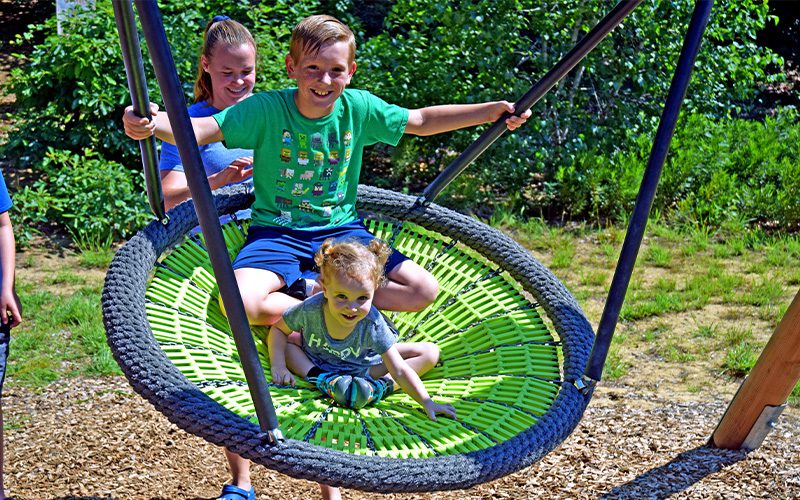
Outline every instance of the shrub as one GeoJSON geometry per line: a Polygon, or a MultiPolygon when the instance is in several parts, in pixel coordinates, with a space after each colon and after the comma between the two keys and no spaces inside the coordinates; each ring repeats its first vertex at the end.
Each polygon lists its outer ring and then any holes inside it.
{"type": "MultiPolygon", "coordinates": [[[[544,2],[529,0],[401,0],[370,3],[363,0],[282,0],[260,3],[249,2],[176,0],[161,3],[164,26],[187,97],[191,93],[202,26],[212,15],[225,13],[249,26],[259,42],[259,89],[287,86],[283,63],[291,26],[310,12],[330,11],[351,24],[359,40],[359,69],[352,85],[372,91],[394,103],[413,108],[448,102],[472,103],[502,98],[514,100],[549,70],[611,7],[603,0],[544,2]]],[[[448,188],[442,201],[461,207],[482,207],[503,204],[516,213],[528,211],[538,215],[579,214],[617,214],[628,206],[638,163],[617,151],[639,150],[641,138],[653,134],[694,2],[687,0],[645,2],[538,104],[527,126],[502,138],[448,188]]],[[[23,36],[45,39],[26,59],[25,67],[13,70],[6,92],[17,95],[15,123],[0,154],[17,159],[17,168],[37,168],[50,148],[80,154],[88,148],[106,160],[139,169],[138,149],[121,131],[120,113],[130,99],[122,79],[124,72],[111,6],[108,0],[97,2],[97,9],[75,16],[64,26],[68,36],[55,35],[55,16],[23,36]]],[[[781,59],[755,44],[755,34],[768,20],[767,4],[760,0],[717,3],[698,60],[685,107],[690,112],[720,117],[742,109],[760,83],[771,80],[765,69],[781,59]]],[[[480,132],[472,129],[430,138],[405,138],[387,163],[384,149],[372,151],[380,161],[366,165],[364,180],[380,185],[399,186],[418,193],[480,132]]],[[[162,102],[149,64],[144,65],[153,102],[162,102]]],[[[767,189],[752,193],[758,203],[783,194],[767,189]]],[[[786,199],[781,217],[796,217],[786,199]]],[[[718,177],[719,187],[726,186],[726,178],[718,177]]]]}
{"type": "MultiPolygon", "coordinates": [[[[20,39],[27,40],[44,35],[42,43],[36,46],[29,56],[14,55],[25,61],[25,65],[12,71],[5,91],[16,95],[15,113],[11,117],[16,121],[0,154],[17,159],[19,168],[38,165],[50,147],[79,153],[87,147],[108,159],[138,168],[139,152],[135,142],[125,137],[121,125],[122,110],[131,100],[125,80],[125,73],[111,1],[97,1],[95,10],[79,11],[63,23],[65,36],[56,34],[56,15],[39,25],[35,25],[20,39]]],[[[160,4],[164,27],[187,101],[191,101],[202,31],[209,18],[223,12],[253,29],[253,33],[259,43],[259,85],[271,88],[287,81],[281,64],[288,45],[289,27],[318,3],[304,2],[297,6],[287,0],[260,5],[220,0],[205,2],[174,0],[160,4]]],[[[163,103],[152,68],[144,38],[140,36],[145,70],[151,101],[163,103]]]]}
{"type": "Polygon", "coordinates": [[[114,241],[127,237],[140,228],[149,218],[144,190],[144,180],[141,174],[131,175],[130,171],[118,163],[104,160],[95,152],[88,149],[79,154],[61,150],[49,149],[40,167],[41,176],[29,186],[15,194],[14,215],[15,227],[31,228],[47,224],[57,224],[65,229],[75,244],[84,249],[95,249],[107,247],[114,241]]]}
{"type": "MultiPolygon", "coordinates": [[[[501,202],[538,213],[546,207],[555,215],[561,207],[549,206],[559,191],[557,169],[573,164],[579,154],[625,149],[642,134],[652,134],[659,117],[694,3],[689,0],[645,2],[537,105],[527,126],[502,138],[445,192],[450,203],[472,205],[501,202]]],[[[516,100],[610,10],[608,1],[563,0],[555,3],[526,0],[452,0],[445,2],[396,1],[385,20],[383,33],[367,40],[358,58],[362,69],[353,81],[392,101],[413,108],[450,102],[467,103],[498,99],[516,100]]],[[[773,78],[765,70],[781,59],[755,43],[756,32],[768,21],[767,3],[757,0],[740,2],[718,2],[706,33],[684,108],[718,117],[744,107],[741,103],[753,99],[759,83],[773,78]]],[[[405,138],[397,152],[392,173],[397,184],[417,176],[414,182],[423,187],[478,134],[471,130],[431,138],[405,138]]],[[[580,210],[611,204],[626,193],[596,192],[594,201],[580,210]]]]}
{"type": "MultiPolygon", "coordinates": [[[[714,120],[697,114],[683,117],[679,123],[662,176],[654,206],[661,213],[686,224],[716,228],[741,227],[741,220],[753,226],[769,228],[796,229],[800,226],[800,165],[796,160],[795,146],[800,139],[800,125],[796,111],[786,109],[774,117],[768,117],[762,122],[732,118],[714,120]]],[[[650,136],[640,136],[629,151],[617,150],[610,154],[592,151],[576,155],[573,163],[559,170],[556,176],[558,198],[556,202],[572,217],[619,217],[629,213],[638,191],[644,169],[650,153],[651,141],[650,136]]]]}

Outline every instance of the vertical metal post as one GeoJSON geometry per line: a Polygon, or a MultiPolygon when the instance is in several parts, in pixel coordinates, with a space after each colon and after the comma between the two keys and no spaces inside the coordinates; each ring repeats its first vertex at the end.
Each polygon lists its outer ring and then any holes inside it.
{"type": "Polygon", "coordinates": [[[219,222],[219,218],[197,145],[180,82],[176,71],[156,0],[135,0],[138,11],[168,115],[171,123],[174,137],[183,164],[201,228],[205,238],[210,259],[225,307],[259,422],[262,430],[268,433],[273,442],[282,439],[274,409],[233,271],[219,222]]]}
{"type": "MultiPolygon", "coordinates": [[[[143,65],[137,30],[130,0],[116,0],[112,2],[114,11],[132,104],[137,115],[150,117],[148,90],[143,65]]],[[[158,166],[158,156],[156,150],[156,138],[152,136],[148,139],[138,141],[142,159],[146,183],[146,188],[149,204],[153,213],[162,224],[166,224],[169,220],[165,213],[164,199],[158,166]]]]}
{"type": "Polygon", "coordinates": [[[584,377],[584,383],[590,385],[601,379],[603,366],[605,362],[643,236],[649,214],[680,110],[690,79],[692,70],[713,5],[713,0],[698,0],[696,4],[687,32],[654,141],[618,262],[598,328],[597,335],[584,377]]]}

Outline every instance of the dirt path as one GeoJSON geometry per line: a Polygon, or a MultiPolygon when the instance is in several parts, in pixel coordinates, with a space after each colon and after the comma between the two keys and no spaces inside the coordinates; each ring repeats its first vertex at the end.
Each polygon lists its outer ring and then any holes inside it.
{"type": "MultiPolygon", "coordinates": [[[[666,498],[800,498],[800,461],[796,453],[800,438],[800,410],[789,408],[781,418],[777,429],[770,434],[761,448],[749,454],[703,447],[726,406],[728,398],[686,403],[665,400],[648,393],[635,393],[630,387],[606,386],[600,387],[581,424],[562,446],[529,469],[466,491],[405,495],[378,495],[346,490],[345,498],[371,498],[459,499],[472,498],[666,498]]],[[[7,488],[12,497],[28,499],[85,498],[213,498],[228,475],[219,449],[176,428],[133,392],[123,378],[64,380],[36,394],[17,388],[4,395],[7,420],[7,488]]],[[[255,466],[254,480],[260,499],[314,498],[317,494],[316,486],[255,466]]]]}

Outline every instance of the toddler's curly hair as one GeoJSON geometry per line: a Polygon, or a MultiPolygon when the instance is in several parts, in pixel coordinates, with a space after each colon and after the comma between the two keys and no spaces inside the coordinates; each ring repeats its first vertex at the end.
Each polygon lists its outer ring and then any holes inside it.
{"type": "Polygon", "coordinates": [[[339,273],[352,279],[370,279],[374,285],[376,289],[383,285],[385,279],[384,272],[384,267],[392,250],[386,242],[375,238],[367,244],[353,240],[339,240],[329,239],[324,242],[315,255],[315,262],[320,270],[320,280],[324,282],[326,277],[339,273]]]}

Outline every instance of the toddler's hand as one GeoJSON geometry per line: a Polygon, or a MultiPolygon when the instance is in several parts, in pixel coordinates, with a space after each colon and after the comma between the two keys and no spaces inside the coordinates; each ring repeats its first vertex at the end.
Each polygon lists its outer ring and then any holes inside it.
{"type": "Polygon", "coordinates": [[[456,411],[454,407],[450,404],[442,404],[436,403],[431,400],[427,400],[424,405],[424,408],[428,416],[432,421],[436,421],[436,414],[444,415],[448,416],[454,419],[456,418],[456,411]]]}
{"type": "Polygon", "coordinates": [[[273,383],[281,385],[288,385],[295,386],[295,378],[293,374],[285,367],[272,367],[271,370],[273,383]]]}

